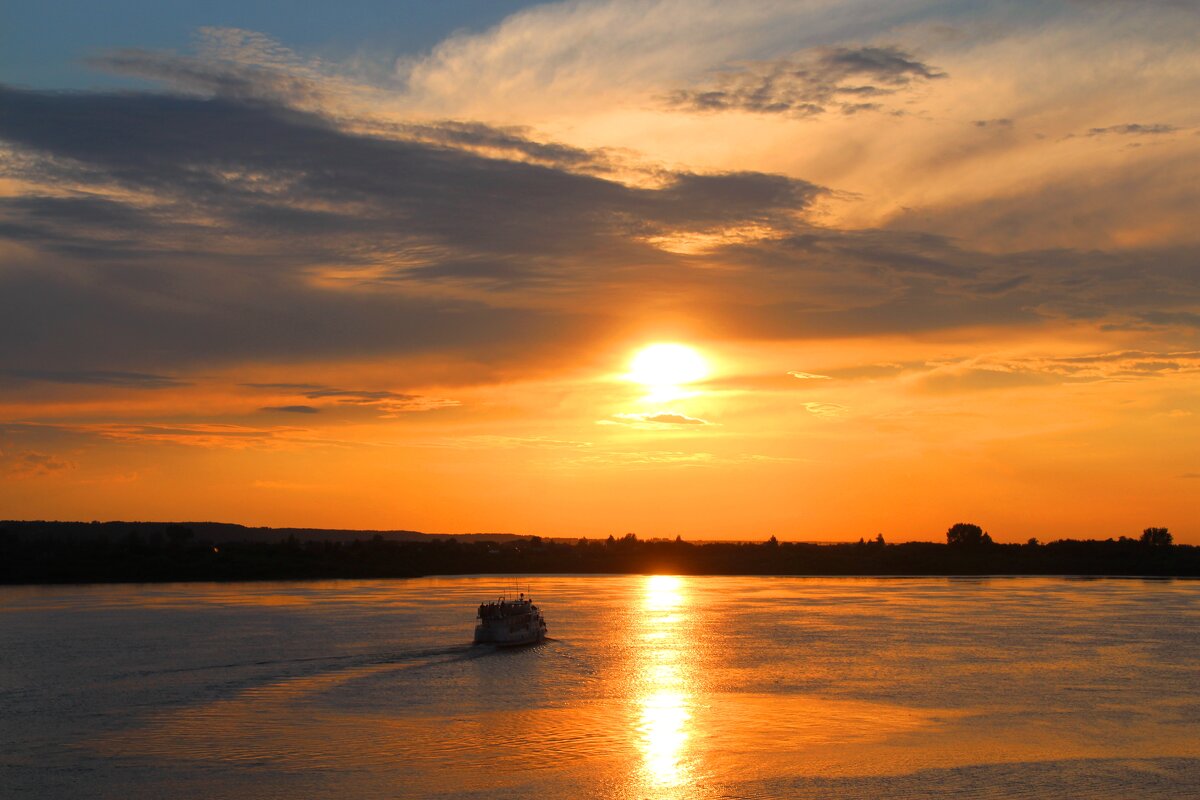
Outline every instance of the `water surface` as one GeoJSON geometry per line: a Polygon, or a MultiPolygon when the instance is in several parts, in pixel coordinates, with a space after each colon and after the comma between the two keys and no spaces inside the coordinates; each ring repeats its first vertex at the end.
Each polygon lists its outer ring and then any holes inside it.
{"type": "Polygon", "coordinates": [[[318,796],[468,798],[718,798],[771,797],[1174,798],[1200,795],[1200,583],[1189,581],[1018,579],[849,579],[626,576],[534,578],[527,583],[546,614],[552,641],[510,651],[470,644],[474,607],[503,590],[507,578],[486,576],[419,580],[0,588],[0,783],[6,796],[49,798],[301,798],[318,796]]]}

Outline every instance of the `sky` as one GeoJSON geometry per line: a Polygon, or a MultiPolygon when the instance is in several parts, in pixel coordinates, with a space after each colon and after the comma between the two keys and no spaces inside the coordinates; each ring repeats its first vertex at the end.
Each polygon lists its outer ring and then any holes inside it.
{"type": "Polygon", "coordinates": [[[1180,542],[1200,543],[1200,58],[1196,2],[922,2],[666,0],[572,2],[82,3],[8,1],[0,19],[0,518],[215,520],[255,525],[755,540],[940,540],[953,522],[978,522],[1000,542],[1138,536],[1145,526],[1168,526],[1180,542]]]}

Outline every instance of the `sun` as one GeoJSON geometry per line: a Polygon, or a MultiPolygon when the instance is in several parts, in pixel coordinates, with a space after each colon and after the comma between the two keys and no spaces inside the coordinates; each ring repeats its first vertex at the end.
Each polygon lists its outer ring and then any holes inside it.
{"type": "Polygon", "coordinates": [[[709,371],[706,361],[696,350],[686,345],[674,343],[655,343],[647,346],[638,351],[630,363],[630,371],[627,377],[633,381],[654,388],[676,387],[701,380],[707,376],[709,371]]]}

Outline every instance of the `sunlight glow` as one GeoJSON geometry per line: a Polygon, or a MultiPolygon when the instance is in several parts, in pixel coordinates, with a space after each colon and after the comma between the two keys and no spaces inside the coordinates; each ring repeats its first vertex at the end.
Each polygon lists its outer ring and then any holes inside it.
{"type": "Polygon", "coordinates": [[[673,343],[659,343],[643,347],[634,357],[630,366],[629,380],[654,388],[676,387],[701,380],[707,376],[709,371],[706,361],[696,350],[685,345],[673,343]]]}

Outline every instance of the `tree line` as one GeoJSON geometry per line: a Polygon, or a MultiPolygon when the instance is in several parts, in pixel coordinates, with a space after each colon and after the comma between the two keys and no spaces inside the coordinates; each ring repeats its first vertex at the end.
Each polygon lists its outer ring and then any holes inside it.
{"type": "Polygon", "coordinates": [[[1060,540],[1042,544],[1033,538],[1024,544],[1000,544],[974,523],[957,523],[947,530],[945,543],[921,542],[886,544],[882,535],[852,543],[823,544],[782,542],[773,536],[763,542],[688,542],[682,539],[640,539],[633,533],[605,539],[553,540],[535,536],[495,540],[428,537],[417,541],[391,540],[380,534],[350,539],[288,537],[273,541],[210,541],[183,525],[158,526],[148,535],[133,526],[121,533],[120,523],[105,524],[103,534],[56,536],[46,523],[33,534],[11,524],[0,530],[0,583],[125,582],[409,577],[458,574],[621,573],[812,575],[1091,575],[1200,576],[1200,547],[1175,544],[1167,528],[1146,528],[1141,536],[1102,540],[1060,540]]]}

